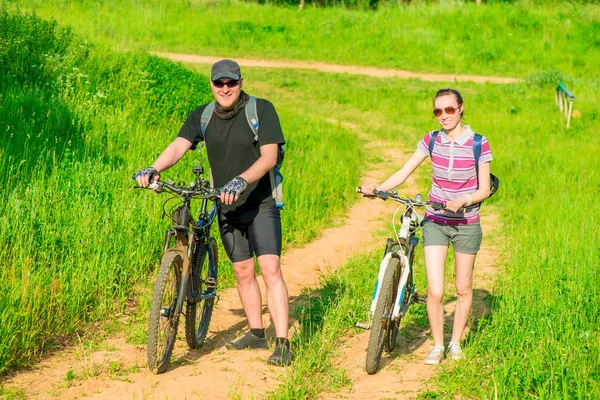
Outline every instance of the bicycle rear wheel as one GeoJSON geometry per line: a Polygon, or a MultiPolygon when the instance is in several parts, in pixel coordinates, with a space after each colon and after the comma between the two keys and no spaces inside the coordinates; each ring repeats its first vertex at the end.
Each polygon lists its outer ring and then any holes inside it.
{"type": "Polygon", "coordinates": [[[385,271],[380,290],[373,318],[367,351],[366,362],[366,372],[373,375],[378,370],[386,336],[391,324],[390,320],[394,302],[396,296],[397,284],[399,278],[400,264],[399,260],[395,257],[391,257],[385,271]]]}
{"type": "Polygon", "coordinates": [[[181,280],[181,274],[183,263],[181,255],[175,252],[171,252],[166,255],[161,262],[157,278],[154,287],[150,314],[149,318],[148,339],[148,346],[147,351],[149,368],[153,373],[158,374],[164,372],[168,365],[173,349],[177,332],[179,320],[179,316],[175,312],[179,294],[179,288],[181,280]]]}
{"type": "MultiPolygon", "coordinates": [[[[218,261],[218,257],[216,241],[211,237],[208,244],[198,248],[195,254],[193,277],[194,286],[196,291],[202,295],[208,295],[216,292],[216,285],[218,261]],[[214,272],[211,270],[207,250],[210,247],[213,256],[214,272]]],[[[196,349],[202,346],[207,334],[212,314],[215,298],[209,297],[204,300],[186,303],[186,317],[185,322],[186,340],[190,349],[196,349]]]]}

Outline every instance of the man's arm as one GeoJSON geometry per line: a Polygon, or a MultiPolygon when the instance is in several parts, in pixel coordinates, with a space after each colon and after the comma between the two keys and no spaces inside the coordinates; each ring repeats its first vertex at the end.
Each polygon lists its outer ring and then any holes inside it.
{"type": "Polygon", "coordinates": [[[169,144],[152,165],[159,173],[168,169],[178,162],[185,154],[187,150],[191,149],[192,143],[188,140],[181,137],[177,137],[173,142],[169,144]]]}
{"type": "MultiPolygon", "coordinates": [[[[187,151],[191,148],[192,144],[188,139],[177,137],[174,141],[170,143],[164,151],[163,151],[152,165],[156,172],[161,172],[166,170],[171,167],[181,159],[187,151]]],[[[150,175],[143,174],[137,176],[136,180],[139,186],[145,187],[148,186],[150,175]]],[[[158,181],[159,176],[155,174],[154,179],[158,181]]]]}
{"type": "Polygon", "coordinates": [[[268,144],[260,147],[260,151],[261,155],[257,161],[247,170],[239,175],[243,178],[250,184],[259,180],[276,165],[278,154],[278,144],[268,144]]]}
{"type": "MultiPolygon", "coordinates": [[[[233,181],[238,180],[241,178],[247,183],[237,194],[233,193],[221,192],[221,201],[225,204],[230,205],[239,198],[239,195],[247,185],[258,181],[276,165],[278,154],[278,144],[267,144],[260,147],[260,151],[261,155],[258,160],[253,163],[253,165],[225,186],[224,188],[233,183],[233,181]]],[[[236,183],[236,192],[238,186],[236,183]]]]}

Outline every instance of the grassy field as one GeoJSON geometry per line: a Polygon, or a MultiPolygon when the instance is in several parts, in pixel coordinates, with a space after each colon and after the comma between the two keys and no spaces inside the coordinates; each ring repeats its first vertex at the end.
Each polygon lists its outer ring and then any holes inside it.
{"type": "MultiPolygon", "coordinates": [[[[219,5],[149,2],[138,19],[132,18],[134,1],[115,8],[106,3],[76,2],[35,3],[39,15],[53,16],[73,26],[83,39],[70,39],[68,31],[24,25],[0,34],[0,67],[3,73],[0,118],[9,127],[2,135],[1,180],[3,186],[0,219],[2,272],[0,298],[0,368],[16,367],[61,336],[118,310],[153,269],[159,250],[155,243],[165,226],[158,216],[160,199],[144,194],[131,195],[129,176],[142,163],[149,163],[174,134],[186,113],[208,95],[201,91],[205,77],[136,51],[146,49],[267,58],[280,57],[405,68],[430,72],[480,73],[528,77],[523,84],[502,85],[464,83],[457,86],[465,98],[466,121],[490,140],[494,158],[492,169],[502,182],[500,191],[491,201],[499,208],[506,238],[504,268],[494,293],[490,316],[482,320],[466,341],[467,362],[441,367],[437,391],[424,394],[422,398],[452,398],[455,392],[474,398],[600,398],[600,330],[597,261],[600,257],[597,198],[600,174],[595,155],[600,149],[598,58],[598,5],[565,4],[557,7],[497,4],[478,7],[472,4],[406,6],[367,13],[337,9],[310,9],[300,14],[292,9],[241,3],[219,5]],[[577,115],[568,131],[554,104],[554,85],[561,76],[575,94],[577,115]],[[408,30],[417,25],[427,40],[404,42],[388,38],[385,33],[398,25],[408,30]],[[466,29],[436,24],[440,17],[482,26],[484,37],[461,38],[466,29]],[[209,33],[229,31],[248,20],[267,33],[234,37],[209,33]],[[199,11],[206,26],[195,23],[168,23],[199,11]],[[93,39],[117,47],[136,50],[124,55],[87,42],[93,39]],[[498,59],[477,56],[484,49],[495,49],[498,59]],[[231,18],[223,27],[215,25],[225,13],[231,18]],[[33,52],[18,51],[29,40],[33,52]],[[160,84],[142,85],[148,75],[160,84]],[[313,26],[332,27],[330,31],[305,28],[313,26]],[[133,21],[146,21],[142,30],[133,21]],[[325,40],[329,46],[314,46],[325,40]]],[[[246,90],[271,99],[278,108],[290,145],[284,171],[294,184],[285,186],[290,204],[286,243],[307,241],[346,207],[363,165],[378,158],[376,154],[363,154],[359,132],[343,128],[342,122],[352,123],[369,136],[412,150],[424,133],[437,126],[431,114],[431,98],[441,84],[420,81],[319,74],[309,71],[247,68],[246,90]],[[314,158],[328,166],[311,173],[314,158]]],[[[379,254],[360,257],[336,275],[324,278],[320,299],[294,310],[302,325],[294,340],[299,355],[287,380],[272,398],[314,398],[325,388],[349,385],[343,370],[331,367],[331,355],[352,321],[364,318],[379,254]]],[[[193,157],[173,171],[174,177],[185,176],[193,157]]],[[[421,185],[426,192],[428,168],[423,166],[421,185]]],[[[422,320],[424,310],[419,309],[414,324],[422,320]]]]}
{"type": "Polygon", "coordinates": [[[31,9],[43,16],[50,16],[75,27],[89,37],[108,42],[118,47],[225,56],[243,58],[275,58],[322,61],[332,63],[396,68],[425,72],[477,74],[523,77],[543,71],[569,71],[575,78],[600,76],[600,7],[596,4],[585,5],[574,2],[554,3],[544,6],[523,0],[514,4],[499,2],[479,6],[473,2],[447,1],[438,3],[417,2],[413,4],[385,5],[375,12],[332,8],[308,7],[300,12],[294,7],[281,7],[236,1],[194,1],[180,0],[158,1],[123,0],[118,3],[101,1],[73,0],[20,0],[12,3],[31,9]]]}
{"type": "MultiPolygon", "coordinates": [[[[137,52],[119,53],[77,37],[68,29],[25,15],[1,13],[0,18],[0,67],[1,73],[0,124],[4,127],[0,134],[0,216],[0,261],[0,373],[23,364],[33,356],[98,320],[110,321],[135,299],[133,288],[150,281],[159,257],[166,221],[160,219],[161,197],[134,191],[131,175],[135,170],[148,165],[173,138],[189,112],[210,98],[207,77],[161,59],[137,52]]],[[[361,161],[356,135],[326,121],[309,115],[298,117],[290,110],[283,109],[280,114],[292,156],[288,156],[283,170],[288,183],[283,189],[288,202],[282,218],[287,228],[284,242],[305,243],[345,209],[344,202],[352,201],[355,197],[342,189],[354,185],[360,172],[352,167],[361,161]],[[321,171],[315,161],[329,154],[333,169],[321,171]],[[317,189],[322,195],[322,202],[314,202],[309,194],[317,189]],[[312,175],[310,182],[301,178],[301,171],[312,175]]],[[[195,152],[164,175],[176,181],[190,179],[190,166],[202,157],[195,152]]],[[[223,266],[220,284],[231,285],[232,270],[223,266]]]]}

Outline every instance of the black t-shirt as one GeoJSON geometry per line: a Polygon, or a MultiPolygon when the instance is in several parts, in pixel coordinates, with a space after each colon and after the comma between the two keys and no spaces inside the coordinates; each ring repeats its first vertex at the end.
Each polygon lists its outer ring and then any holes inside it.
{"type": "MultiPolygon", "coordinates": [[[[215,187],[221,187],[231,180],[245,171],[260,158],[260,146],[271,144],[284,144],[285,140],[275,108],[269,101],[257,98],[257,111],[259,122],[258,144],[254,142],[254,134],[248,123],[244,107],[231,119],[221,119],[214,112],[205,131],[205,141],[215,187]]],[[[270,205],[274,204],[271,188],[269,172],[258,181],[250,185],[231,206],[220,205],[223,212],[244,208],[270,205]]],[[[201,129],[201,115],[207,105],[202,105],[193,111],[179,131],[178,136],[187,139],[193,144],[192,149],[202,140],[201,129]]]]}

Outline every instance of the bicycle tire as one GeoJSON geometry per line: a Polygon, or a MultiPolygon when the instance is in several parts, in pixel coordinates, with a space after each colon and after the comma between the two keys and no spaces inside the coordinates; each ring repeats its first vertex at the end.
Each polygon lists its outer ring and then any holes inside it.
{"type": "Polygon", "coordinates": [[[181,274],[183,263],[181,255],[175,252],[170,252],[162,260],[154,287],[153,292],[149,321],[148,336],[148,345],[147,352],[149,369],[155,374],[159,374],[165,371],[168,366],[176,338],[179,321],[179,315],[174,314],[179,294],[179,288],[181,280],[181,274]]]}
{"type": "MultiPolygon", "coordinates": [[[[206,337],[211,319],[215,300],[216,298],[212,297],[200,302],[186,302],[186,314],[185,325],[186,339],[188,346],[192,349],[196,349],[201,347],[206,337]]],[[[194,267],[194,281],[198,290],[202,293],[210,293],[216,291],[216,287],[206,284],[207,280],[212,278],[216,284],[217,276],[213,276],[213,273],[209,267],[209,260],[207,256],[207,245],[199,247],[195,254],[194,267]]],[[[216,241],[212,238],[209,238],[208,246],[210,246],[213,256],[213,261],[215,268],[215,273],[218,273],[218,253],[216,241]]]]}
{"type": "Polygon", "coordinates": [[[387,335],[387,331],[390,327],[389,320],[396,294],[393,288],[397,286],[399,267],[399,261],[396,257],[391,257],[384,274],[373,318],[367,350],[366,363],[366,372],[371,375],[377,372],[384,346],[385,338],[387,335]]]}
{"type": "MultiPolygon", "coordinates": [[[[386,351],[391,352],[395,348],[402,318],[403,317],[399,315],[397,319],[391,322],[390,327],[386,332],[386,337],[384,342],[386,351]]],[[[399,268],[398,277],[394,277],[395,286],[393,291],[394,293],[394,300],[399,286],[399,277],[401,277],[404,272],[404,268],[406,268],[405,263],[399,260],[399,268]]],[[[400,310],[404,307],[409,298],[408,293],[408,286],[400,303],[400,310]]],[[[411,281],[410,276],[408,277],[407,283],[411,281]]]]}

